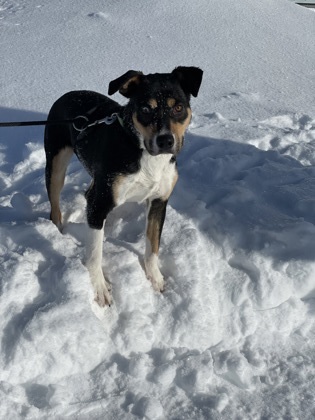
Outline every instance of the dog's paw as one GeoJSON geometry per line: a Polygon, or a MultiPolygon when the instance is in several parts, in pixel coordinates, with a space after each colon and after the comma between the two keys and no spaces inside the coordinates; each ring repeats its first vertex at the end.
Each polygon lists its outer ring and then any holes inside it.
{"type": "Polygon", "coordinates": [[[94,286],[95,292],[95,300],[101,308],[107,305],[110,306],[112,302],[112,298],[110,294],[109,290],[107,286],[108,283],[105,284],[105,281],[104,283],[100,283],[94,286]]]}
{"type": "Polygon", "coordinates": [[[163,292],[164,290],[164,279],[160,272],[159,274],[161,275],[154,277],[150,275],[147,275],[147,277],[151,282],[154,290],[159,292],[163,292]]]}
{"type": "Polygon", "coordinates": [[[108,282],[106,281],[101,268],[94,269],[94,266],[87,266],[90,276],[91,281],[94,291],[94,299],[101,308],[107,305],[111,305],[112,300],[110,292],[111,288],[108,282]]]}
{"type": "Polygon", "coordinates": [[[159,292],[163,292],[164,290],[164,279],[158,267],[158,259],[156,255],[152,254],[149,258],[145,259],[145,265],[146,275],[147,277],[151,282],[154,289],[155,290],[159,292]]]}

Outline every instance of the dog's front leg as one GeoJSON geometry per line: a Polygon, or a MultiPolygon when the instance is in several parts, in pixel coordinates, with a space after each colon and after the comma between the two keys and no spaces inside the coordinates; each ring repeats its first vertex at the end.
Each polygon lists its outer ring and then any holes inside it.
{"type": "Polygon", "coordinates": [[[161,199],[155,199],[151,201],[148,200],[147,225],[146,230],[146,239],[145,260],[144,258],[146,274],[149,279],[152,283],[154,289],[158,291],[163,291],[164,287],[164,280],[162,275],[158,266],[158,256],[160,240],[161,235],[165,218],[167,202],[161,199]]]}
{"type": "Polygon", "coordinates": [[[107,215],[113,206],[111,194],[103,191],[101,193],[96,187],[94,183],[86,193],[87,205],[87,220],[88,224],[87,228],[86,247],[86,258],[85,263],[90,275],[90,277],[95,293],[95,300],[101,307],[111,304],[111,296],[109,290],[109,286],[105,279],[102,269],[103,239],[104,239],[104,226],[107,215]]]}
{"type": "Polygon", "coordinates": [[[95,229],[87,226],[86,251],[86,261],[85,261],[95,293],[95,300],[101,307],[111,304],[111,297],[108,285],[104,277],[102,269],[102,256],[103,246],[104,232],[104,228],[100,229],[95,229]]]}

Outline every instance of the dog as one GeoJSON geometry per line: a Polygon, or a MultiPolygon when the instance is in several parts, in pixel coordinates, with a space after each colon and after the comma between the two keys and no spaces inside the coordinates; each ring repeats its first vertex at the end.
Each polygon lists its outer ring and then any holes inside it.
{"type": "Polygon", "coordinates": [[[190,96],[197,97],[204,71],[196,67],[177,67],[170,73],[158,73],[145,75],[139,71],[130,70],[109,83],[108,95],[118,92],[130,101],[123,106],[104,95],[91,91],[74,91],[66,93],[54,103],[48,115],[44,138],[46,161],[45,175],[47,192],[51,207],[50,219],[61,231],[62,227],[62,218],[59,205],[60,194],[63,187],[67,166],[71,157],[75,153],[93,180],[85,194],[87,204],[86,208],[87,228],[85,263],[94,289],[96,302],[101,306],[110,305],[112,300],[109,285],[106,281],[102,269],[102,256],[104,233],[104,224],[110,211],[126,202],[147,202],[146,242],[144,261],[145,272],[155,291],[164,291],[164,280],[158,265],[159,244],[165,217],[167,203],[178,178],[176,158],[183,146],[185,132],[191,120],[190,96]],[[112,117],[109,124],[104,122],[88,126],[81,130],[78,126],[83,120],[96,121],[102,120],[105,116],[112,117]],[[61,122],[75,119],[73,124],[61,122]]]}

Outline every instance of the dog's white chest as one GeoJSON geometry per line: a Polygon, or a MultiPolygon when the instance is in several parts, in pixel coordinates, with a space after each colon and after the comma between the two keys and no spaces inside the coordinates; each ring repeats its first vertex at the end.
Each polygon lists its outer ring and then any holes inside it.
{"type": "Polygon", "coordinates": [[[167,199],[172,191],[177,175],[175,163],[170,163],[171,155],[165,155],[151,156],[145,151],[140,162],[141,168],[137,173],[119,177],[115,187],[115,201],[116,205],[120,205],[126,202],[130,201],[139,203],[144,202],[147,198],[153,199],[158,198],[167,199]]]}

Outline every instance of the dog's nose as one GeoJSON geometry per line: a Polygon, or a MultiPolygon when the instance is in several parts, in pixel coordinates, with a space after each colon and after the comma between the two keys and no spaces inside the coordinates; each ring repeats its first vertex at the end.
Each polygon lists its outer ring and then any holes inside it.
{"type": "Polygon", "coordinates": [[[159,135],[156,140],[156,143],[161,153],[171,153],[174,143],[174,137],[170,134],[162,134],[164,135],[159,135]]]}

